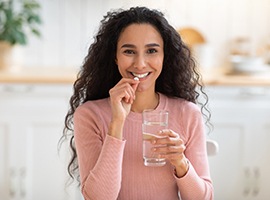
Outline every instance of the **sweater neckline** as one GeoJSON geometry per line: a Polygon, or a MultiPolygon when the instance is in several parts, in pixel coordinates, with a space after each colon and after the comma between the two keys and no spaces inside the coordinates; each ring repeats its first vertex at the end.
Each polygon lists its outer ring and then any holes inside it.
{"type": "MultiPolygon", "coordinates": [[[[164,109],[166,104],[166,100],[165,95],[164,95],[160,93],[158,93],[159,98],[159,102],[157,106],[154,110],[158,110],[156,111],[162,110],[164,109]]],[[[136,112],[130,111],[129,116],[128,114],[128,118],[131,118],[133,120],[137,120],[135,119],[141,120],[142,118],[142,113],[140,112],[136,112]]]]}

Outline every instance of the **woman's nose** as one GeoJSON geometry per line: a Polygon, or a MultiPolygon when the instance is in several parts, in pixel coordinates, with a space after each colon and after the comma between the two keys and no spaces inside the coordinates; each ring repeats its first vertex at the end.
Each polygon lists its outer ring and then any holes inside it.
{"type": "Polygon", "coordinates": [[[143,55],[139,55],[135,58],[134,67],[138,69],[144,69],[142,68],[146,67],[146,61],[144,56],[143,55]]]}

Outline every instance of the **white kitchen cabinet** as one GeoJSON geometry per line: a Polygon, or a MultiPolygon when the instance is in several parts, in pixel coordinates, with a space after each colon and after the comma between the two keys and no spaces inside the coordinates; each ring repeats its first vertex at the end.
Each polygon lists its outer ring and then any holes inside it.
{"type": "Polygon", "coordinates": [[[235,87],[209,86],[207,90],[210,100],[210,107],[212,115],[212,123],[214,127],[214,131],[210,133],[209,137],[216,140],[219,144],[219,153],[213,157],[209,157],[210,167],[215,189],[215,200],[263,200],[270,199],[270,192],[269,188],[270,178],[270,124],[270,87],[255,87],[239,86],[235,87]]]}
{"type": "Polygon", "coordinates": [[[69,150],[64,147],[58,152],[57,146],[62,133],[65,115],[68,109],[68,102],[71,92],[72,85],[58,84],[43,84],[0,84],[0,200],[76,200],[81,199],[79,189],[76,184],[66,187],[68,179],[67,169],[67,162],[69,158],[69,150]]]}

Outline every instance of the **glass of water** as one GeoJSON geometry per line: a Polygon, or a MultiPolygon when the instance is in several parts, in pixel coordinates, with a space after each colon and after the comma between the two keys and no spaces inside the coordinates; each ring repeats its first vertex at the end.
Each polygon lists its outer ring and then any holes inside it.
{"type": "Polygon", "coordinates": [[[155,145],[152,145],[151,141],[156,138],[160,138],[163,137],[159,135],[159,132],[164,129],[168,129],[168,111],[160,110],[144,110],[143,113],[142,133],[143,135],[143,155],[144,165],[147,166],[163,166],[167,163],[165,158],[160,158],[159,154],[152,151],[153,146],[155,145]]]}

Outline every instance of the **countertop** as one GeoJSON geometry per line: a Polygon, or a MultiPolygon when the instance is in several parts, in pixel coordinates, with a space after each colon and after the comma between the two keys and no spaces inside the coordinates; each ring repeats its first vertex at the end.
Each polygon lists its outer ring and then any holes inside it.
{"type": "MultiPolygon", "coordinates": [[[[73,84],[77,77],[78,69],[72,68],[63,67],[53,68],[41,68],[37,67],[33,68],[29,68],[25,67],[18,70],[8,71],[10,70],[0,70],[0,83],[32,83],[55,84],[73,84]]],[[[270,68],[269,71],[261,73],[244,74],[236,73],[229,73],[222,70],[212,70],[202,71],[201,73],[203,77],[203,81],[205,85],[218,86],[218,85],[223,86],[266,86],[270,86],[270,68]]]]}
{"type": "Polygon", "coordinates": [[[78,72],[79,71],[74,68],[60,67],[46,67],[48,68],[32,67],[33,68],[26,67],[22,68],[21,66],[21,68],[13,70],[0,70],[0,83],[32,83],[53,84],[73,84],[73,83],[76,79],[77,74],[78,72]]]}
{"type": "Polygon", "coordinates": [[[203,79],[203,81],[205,85],[218,86],[270,86],[270,68],[268,71],[252,73],[242,73],[232,72],[220,69],[216,70],[205,71],[201,72],[203,79]]]}

